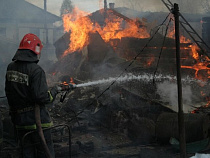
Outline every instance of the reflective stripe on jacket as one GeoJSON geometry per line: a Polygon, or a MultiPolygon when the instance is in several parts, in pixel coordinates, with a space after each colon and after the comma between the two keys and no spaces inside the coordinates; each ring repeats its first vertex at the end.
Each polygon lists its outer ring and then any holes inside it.
{"type": "MultiPolygon", "coordinates": [[[[16,125],[17,130],[18,129],[22,129],[29,130],[37,129],[36,124],[32,124],[34,125],[20,126],[16,125]]],[[[42,128],[47,128],[53,126],[53,122],[49,122],[51,123],[43,123],[41,124],[42,128]]]]}

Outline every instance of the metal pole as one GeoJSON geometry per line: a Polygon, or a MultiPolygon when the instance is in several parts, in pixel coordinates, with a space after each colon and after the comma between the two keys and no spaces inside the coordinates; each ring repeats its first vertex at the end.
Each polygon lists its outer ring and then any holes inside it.
{"type": "Polygon", "coordinates": [[[177,79],[178,97],[178,116],[179,132],[180,150],[180,157],[182,158],[186,158],[186,149],[185,132],[184,115],[183,109],[182,96],[182,89],[181,76],[181,72],[180,55],[180,45],[179,28],[179,9],[178,4],[175,3],[174,5],[174,9],[173,13],[175,18],[175,32],[176,50],[176,59],[177,75],[177,79]]]}
{"type": "Polygon", "coordinates": [[[107,17],[107,0],[104,0],[104,21],[107,17]]]}
{"type": "Polygon", "coordinates": [[[44,4],[45,18],[45,24],[44,28],[45,26],[46,38],[46,44],[48,44],[48,35],[47,22],[47,0],[44,0],[44,4]]]}

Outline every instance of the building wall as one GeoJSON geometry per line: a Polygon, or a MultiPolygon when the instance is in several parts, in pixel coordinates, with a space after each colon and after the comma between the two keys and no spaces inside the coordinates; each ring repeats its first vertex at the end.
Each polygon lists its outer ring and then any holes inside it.
{"type": "Polygon", "coordinates": [[[46,46],[46,29],[44,29],[44,24],[38,23],[17,23],[19,24],[11,23],[0,23],[0,41],[2,36],[3,38],[10,40],[15,42],[13,43],[19,43],[25,34],[29,33],[33,33],[37,35],[43,43],[44,45],[43,53],[44,52],[47,59],[52,60],[56,60],[54,44],[54,42],[58,40],[63,34],[63,32],[54,27],[53,24],[47,24],[48,36],[48,46],[46,46]]]}
{"type": "MultiPolygon", "coordinates": [[[[30,23],[25,24],[23,23],[19,24],[9,23],[0,23],[0,36],[3,36],[11,40],[17,41],[18,42],[22,39],[25,34],[29,33],[33,33],[37,35],[41,40],[44,43],[46,43],[46,31],[44,28],[44,24],[30,23]]],[[[48,43],[52,45],[53,45],[53,43],[59,39],[63,34],[61,31],[57,31],[56,27],[55,29],[52,23],[47,25],[48,31],[48,43]]]]}
{"type": "MultiPolygon", "coordinates": [[[[27,33],[33,33],[37,35],[41,40],[44,43],[46,43],[46,29],[44,28],[44,24],[35,24],[29,23],[31,24],[19,24],[18,28],[19,30],[19,40],[21,40],[23,36],[27,33]]],[[[49,44],[53,44],[59,37],[54,37],[54,28],[52,24],[48,24],[47,26],[48,34],[48,42],[49,44]]]]}

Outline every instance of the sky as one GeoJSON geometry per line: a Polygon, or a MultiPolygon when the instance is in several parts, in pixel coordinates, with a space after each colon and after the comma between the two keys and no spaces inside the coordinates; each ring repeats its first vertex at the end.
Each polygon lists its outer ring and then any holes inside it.
{"type": "MultiPolygon", "coordinates": [[[[167,8],[165,6],[162,2],[162,0],[107,0],[107,3],[115,3],[115,7],[125,7],[139,11],[164,11],[168,12],[167,8]]],[[[206,6],[207,0],[169,0],[173,3],[178,3],[180,8],[180,12],[196,13],[200,13],[203,12],[205,7],[207,7],[209,13],[210,11],[210,0],[208,0],[208,6],[207,4],[206,6]]],[[[71,0],[74,6],[78,7],[79,9],[84,11],[88,13],[91,13],[102,8],[104,4],[103,5],[104,0],[71,0]]],[[[47,0],[47,8],[48,12],[50,12],[56,15],[60,16],[60,10],[63,0],[47,0]]],[[[33,4],[42,8],[43,8],[44,4],[44,0],[25,0],[33,4]]]]}
{"type": "MultiPolygon", "coordinates": [[[[165,7],[161,1],[162,0],[107,0],[107,3],[115,3],[115,7],[126,7],[140,11],[153,11],[162,10],[163,8],[167,11],[166,7],[165,7]]],[[[104,0],[71,0],[74,6],[78,7],[79,9],[89,13],[91,13],[97,10],[98,10],[104,6],[104,0]]],[[[47,10],[50,12],[59,16],[60,14],[60,8],[62,4],[63,0],[47,0],[47,10]]],[[[44,4],[44,0],[35,0],[37,1],[31,0],[25,0],[27,1],[42,8],[43,8],[44,4]]]]}
{"type": "MultiPolygon", "coordinates": [[[[90,13],[99,9],[100,9],[100,3],[98,3],[102,0],[71,0],[74,6],[76,6],[80,9],[82,10],[90,13]]],[[[60,8],[62,4],[63,0],[47,0],[47,10],[50,12],[59,16],[60,14],[60,8]]],[[[35,0],[37,1],[31,0],[25,0],[35,5],[41,7],[39,8],[43,8],[44,4],[44,0],[35,0]]]]}

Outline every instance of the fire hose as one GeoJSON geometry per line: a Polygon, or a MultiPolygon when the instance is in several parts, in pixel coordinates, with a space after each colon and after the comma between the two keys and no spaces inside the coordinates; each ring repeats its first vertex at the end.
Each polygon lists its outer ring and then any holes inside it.
{"type": "Polygon", "coordinates": [[[73,83],[68,83],[70,84],[62,84],[61,89],[61,91],[65,91],[64,92],[62,95],[61,93],[60,102],[64,102],[65,99],[67,94],[72,90],[76,88],[77,86],[77,85],[73,83]]]}
{"type": "Polygon", "coordinates": [[[40,110],[40,106],[37,104],[35,104],[35,116],[37,131],[41,139],[42,144],[44,148],[47,158],[53,158],[46,143],[46,142],[43,132],[41,125],[40,110]]]}
{"type": "MultiPolygon", "coordinates": [[[[46,143],[46,142],[43,132],[41,125],[40,110],[40,106],[37,104],[35,104],[35,118],[37,130],[39,135],[41,139],[42,144],[44,148],[47,158],[53,158],[46,143]]],[[[1,98],[5,98],[6,96],[4,97],[0,97],[1,98]]]]}
{"type": "MultiPolygon", "coordinates": [[[[46,142],[43,131],[41,125],[40,110],[40,106],[37,104],[35,104],[35,116],[37,131],[41,139],[41,142],[43,146],[44,150],[46,154],[47,158],[53,158],[53,156],[51,154],[46,142]]],[[[61,90],[66,92],[65,93],[65,94],[60,101],[63,102],[65,98],[67,93],[73,89],[77,88],[76,87],[76,85],[74,84],[70,84],[72,83],[68,84],[67,86],[63,86],[61,90]]],[[[71,145],[70,143],[69,145],[71,145]]]]}

